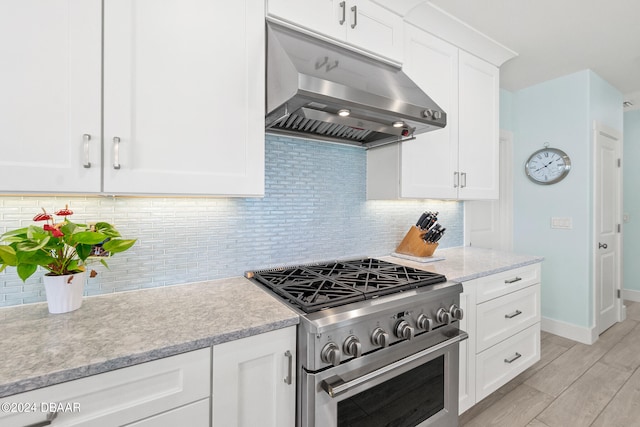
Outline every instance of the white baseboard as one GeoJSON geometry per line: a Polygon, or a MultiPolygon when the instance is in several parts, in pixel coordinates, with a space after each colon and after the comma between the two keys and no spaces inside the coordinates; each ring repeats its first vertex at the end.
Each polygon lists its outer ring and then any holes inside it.
{"type": "Polygon", "coordinates": [[[588,328],[548,318],[542,317],[541,322],[541,330],[547,332],[589,345],[593,344],[597,340],[598,336],[594,327],[588,328]]]}
{"type": "Polygon", "coordinates": [[[628,300],[636,302],[640,302],[640,291],[633,290],[623,289],[622,294],[623,292],[623,299],[628,300]]]}

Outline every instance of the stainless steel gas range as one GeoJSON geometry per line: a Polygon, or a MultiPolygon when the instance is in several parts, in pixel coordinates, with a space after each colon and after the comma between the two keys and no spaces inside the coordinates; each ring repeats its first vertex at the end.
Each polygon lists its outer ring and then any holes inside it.
{"type": "Polygon", "coordinates": [[[457,326],[464,315],[458,304],[463,285],[447,281],[445,276],[371,258],[312,264],[249,272],[245,275],[274,293],[300,313],[301,319],[297,334],[298,370],[297,425],[301,427],[362,426],[370,427],[381,426],[458,426],[458,373],[459,343],[468,335],[457,326]]]}

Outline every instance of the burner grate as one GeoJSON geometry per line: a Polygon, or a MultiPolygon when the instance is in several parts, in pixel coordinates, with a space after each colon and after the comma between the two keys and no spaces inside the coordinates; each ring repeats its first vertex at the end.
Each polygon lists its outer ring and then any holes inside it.
{"type": "Polygon", "coordinates": [[[439,274],[415,269],[372,258],[330,262],[253,272],[248,275],[274,291],[276,293],[307,313],[406,290],[439,283],[446,281],[446,276],[439,274]]]}

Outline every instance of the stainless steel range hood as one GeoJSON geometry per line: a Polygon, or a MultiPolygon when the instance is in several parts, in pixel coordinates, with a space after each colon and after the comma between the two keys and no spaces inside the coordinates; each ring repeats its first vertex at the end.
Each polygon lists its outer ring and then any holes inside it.
{"type": "Polygon", "coordinates": [[[333,44],[270,22],[267,26],[267,80],[266,131],[270,132],[370,147],[412,138],[416,134],[443,128],[446,124],[446,113],[428,96],[400,69],[333,44]]]}

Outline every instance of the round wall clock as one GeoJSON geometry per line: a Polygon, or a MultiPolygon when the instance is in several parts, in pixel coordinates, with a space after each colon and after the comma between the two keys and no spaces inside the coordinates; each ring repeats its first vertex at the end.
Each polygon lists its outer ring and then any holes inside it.
{"type": "Polygon", "coordinates": [[[545,147],[535,152],[529,157],[525,166],[525,172],[529,179],[535,183],[543,185],[555,184],[565,178],[571,169],[571,161],[569,157],[564,151],[554,148],[549,148],[547,143],[545,147]]]}

